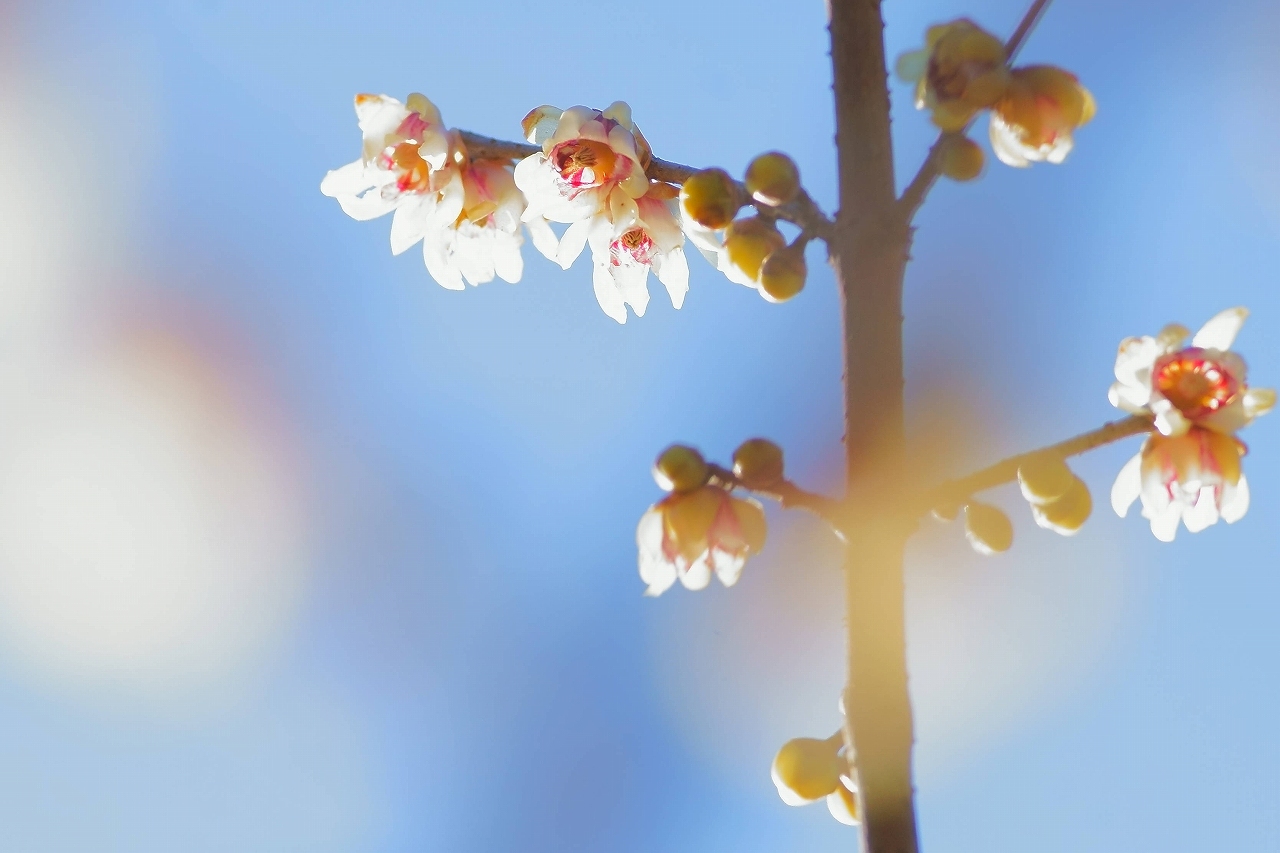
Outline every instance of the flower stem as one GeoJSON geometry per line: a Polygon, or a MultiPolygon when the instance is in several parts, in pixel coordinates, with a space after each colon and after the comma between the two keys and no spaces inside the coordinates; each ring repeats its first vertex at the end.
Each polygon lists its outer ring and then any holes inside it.
{"type": "MultiPolygon", "coordinates": [[[[944,134],[939,135],[916,174],[903,193],[898,202],[898,213],[904,223],[911,223],[940,174],[941,157],[944,134]]],[[[1005,46],[1007,59],[1011,63],[1042,16],[1051,0],[1034,0],[1005,46]]],[[[960,133],[965,134],[973,123],[972,119],[960,133]]]]}
{"type": "Polygon", "coordinates": [[[1078,455],[1125,438],[1149,432],[1154,428],[1150,417],[1136,415],[1119,421],[1110,422],[1098,428],[1052,445],[1008,458],[964,477],[941,484],[927,493],[918,510],[922,513],[937,506],[962,504],[975,493],[1016,480],[1019,466],[1031,456],[1047,452],[1056,453],[1065,458],[1078,455]]]}

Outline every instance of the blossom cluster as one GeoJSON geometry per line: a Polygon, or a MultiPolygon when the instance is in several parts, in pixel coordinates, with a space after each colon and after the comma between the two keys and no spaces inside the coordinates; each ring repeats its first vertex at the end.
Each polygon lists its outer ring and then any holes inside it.
{"type": "Polygon", "coordinates": [[[1248,387],[1245,361],[1230,348],[1249,313],[1243,308],[1230,308],[1211,318],[1194,336],[1184,327],[1172,323],[1155,336],[1131,337],[1121,342],[1115,366],[1116,381],[1109,391],[1110,403],[1127,412],[1151,417],[1156,431],[1146,438],[1140,451],[1123,467],[1112,488],[1112,506],[1122,518],[1140,498],[1143,516],[1149,520],[1153,534],[1162,541],[1172,541],[1181,522],[1191,532],[1199,532],[1221,519],[1231,524],[1243,517],[1249,507],[1249,487],[1240,462],[1247,449],[1235,434],[1276,404],[1275,390],[1248,387]]]}
{"type": "MultiPolygon", "coordinates": [[[[916,107],[930,110],[933,122],[947,134],[961,134],[983,109],[990,112],[989,134],[993,151],[1000,160],[1010,166],[1024,167],[1034,162],[1062,163],[1072,148],[1074,130],[1092,119],[1096,108],[1092,96],[1072,73],[1048,64],[1011,67],[1004,43],[966,18],[928,28],[924,48],[900,55],[895,69],[899,77],[916,85],[916,107]]],[[[943,171],[962,180],[975,177],[981,166],[981,151],[970,141],[960,137],[944,148],[943,171]]]]}
{"type": "Polygon", "coordinates": [[[445,288],[460,290],[498,278],[515,283],[523,274],[521,250],[526,232],[540,253],[567,269],[590,245],[595,295],[604,313],[623,324],[628,308],[641,317],[649,304],[648,277],[651,270],[667,290],[673,305],[679,309],[689,286],[676,187],[646,177],[651,151],[625,103],[618,102],[601,111],[579,106],[565,110],[544,106],[531,111],[523,122],[526,138],[542,150],[520,161],[472,158],[460,132],[445,127],[438,108],[421,94],[411,94],[404,103],[386,96],[361,94],[354,101],[364,145],[359,159],[327,174],[320,187],[352,217],[362,221],[392,213],[391,248],[397,255],[422,242],[426,270],[445,288]],[[550,223],[568,226],[557,236],[550,223]]]}

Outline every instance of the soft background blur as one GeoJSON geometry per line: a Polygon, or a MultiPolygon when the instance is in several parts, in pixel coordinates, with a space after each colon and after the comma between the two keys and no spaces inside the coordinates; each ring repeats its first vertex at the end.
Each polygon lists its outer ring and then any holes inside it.
{"type": "MultiPolygon", "coordinates": [[[[772,513],[771,545],[735,589],[643,599],[635,568],[633,525],[657,492],[646,472],[655,452],[679,438],[722,460],[751,434],[779,439],[802,483],[837,485],[841,414],[836,293],[814,247],[808,291],[787,306],[771,306],[695,259],[688,304],[675,313],[656,283],[649,315],[620,328],[595,306],[587,261],[564,274],[526,246],[526,279],[452,294],[432,283],[417,252],[391,257],[387,221],[353,223],[317,190],[322,175],[358,153],[352,94],[427,92],[451,125],[514,138],[529,107],[626,100],[661,157],[740,170],[756,152],[778,147],[795,155],[815,196],[832,207],[834,165],[824,9],[820,1],[574,5],[213,0],[0,1],[0,774],[0,851],[448,851],[783,853],[853,849],[855,835],[817,807],[790,810],[777,799],[766,771],[783,739],[834,731],[843,656],[837,547],[813,519],[772,513]]],[[[1161,546],[1137,517],[1121,522],[1104,506],[1111,479],[1138,442],[1103,449],[1078,463],[1100,504],[1094,520],[1072,541],[1037,530],[1010,488],[995,495],[1016,516],[1018,547],[996,560],[972,556],[956,528],[928,524],[912,555],[908,609],[921,825],[926,852],[1270,850],[1280,832],[1279,415],[1246,432],[1255,503],[1245,520],[1161,546]]],[[[1093,427],[1114,414],[1105,399],[1116,342],[1177,319],[1193,327],[1231,304],[1254,309],[1240,341],[1260,385],[1280,384],[1280,172],[1275,155],[1280,8],[1270,1],[1058,0],[1022,55],[1077,70],[1101,106],[1065,167],[1014,171],[995,164],[976,185],[939,185],[922,217],[906,291],[911,423],[944,475],[1093,427]]],[[[887,4],[889,55],[917,46],[928,24],[967,13],[1001,34],[1013,30],[1023,0],[896,0],[887,4]]],[[[933,134],[895,84],[900,182],[913,173],[933,134]]]]}

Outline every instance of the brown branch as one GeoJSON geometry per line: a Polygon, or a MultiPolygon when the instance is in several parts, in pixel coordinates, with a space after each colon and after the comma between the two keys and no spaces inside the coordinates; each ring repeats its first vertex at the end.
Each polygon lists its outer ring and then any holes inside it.
{"type": "Polygon", "coordinates": [[[1043,453],[1054,453],[1066,458],[1082,454],[1102,446],[1133,436],[1149,432],[1153,429],[1152,418],[1136,415],[1123,420],[1110,422],[1096,429],[1052,445],[1008,458],[971,474],[942,484],[927,492],[920,506],[921,514],[935,507],[958,506],[978,492],[1016,480],[1019,467],[1030,457],[1043,453]]]}
{"type": "Polygon", "coordinates": [[[807,510],[827,522],[837,534],[843,538],[843,525],[846,515],[842,501],[821,494],[808,491],[785,479],[766,487],[758,486],[748,486],[736,477],[732,471],[719,465],[710,464],[712,479],[727,488],[740,489],[762,497],[776,501],[784,508],[795,508],[807,510]]]}
{"type": "MultiPolygon", "coordinates": [[[[913,219],[940,175],[940,161],[944,139],[948,134],[942,133],[931,147],[924,161],[898,201],[898,214],[902,222],[909,224],[913,219]]],[[[1011,63],[1042,16],[1051,0],[1034,0],[1005,46],[1007,59],[1011,63]]],[[[965,135],[973,124],[971,120],[960,133],[965,135]]]]}
{"type": "MultiPolygon", "coordinates": [[[[799,198],[785,205],[774,207],[752,202],[761,214],[796,224],[806,233],[826,239],[830,236],[834,223],[806,193],[802,192],[799,198]]],[[[542,152],[542,148],[535,145],[498,139],[466,131],[459,131],[471,157],[475,159],[518,160],[542,152]]],[[[645,173],[652,179],[679,185],[700,169],[654,157],[645,173]]],[[[751,198],[743,185],[738,182],[738,189],[743,199],[751,198]]]]}

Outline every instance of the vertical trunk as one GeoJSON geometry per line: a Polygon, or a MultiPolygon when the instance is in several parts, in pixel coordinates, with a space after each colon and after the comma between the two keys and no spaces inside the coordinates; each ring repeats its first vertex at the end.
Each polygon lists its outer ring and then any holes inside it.
{"type": "Polygon", "coordinates": [[[846,694],[846,739],[854,746],[861,797],[865,850],[869,853],[917,853],[911,770],[912,726],[905,662],[903,551],[909,527],[897,502],[904,460],[903,378],[901,292],[910,236],[907,226],[894,220],[894,176],[880,0],[829,0],[839,171],[840,210],[830,256],[843,299],[848,495],[862,522],[850,531],[846,563],[848,670],[846,694]]]}

